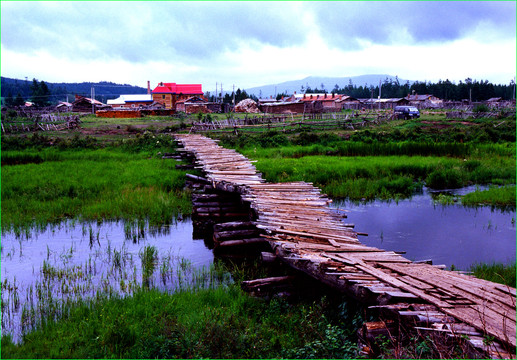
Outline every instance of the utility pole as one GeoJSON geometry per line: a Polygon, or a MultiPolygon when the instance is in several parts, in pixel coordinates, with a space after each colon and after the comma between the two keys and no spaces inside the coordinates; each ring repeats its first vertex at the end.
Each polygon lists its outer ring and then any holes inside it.
{"type": "Polygon", "coordinates": [[[232,105],[235,105],[235,86],[233,83],[233,94],[232,105]]]}
{"type": "Polygon", "coordinates": [[[223,95],[223,83],[221,83],[221,93],[220,91],[221,97],[221,101],[222,103],[224,98],[223,95]]]}
{"type": "Polygon", "coordinates": [[[95,114],[95,102],[94,104],[95,92],[93,85],[91,88],[91,92],[92,108],[92,114],[95,114]]]}
{"type": "Polygon", "coordinates": [[[214,93],[215,97],[214,99],[217,104],[218,101],[218,96],[217,91],[218,87],[218,83],[216,81],[215,94],[214,93]]]}
{"type": "Polygon", "coordinates": [[[381,109],[381,100],[380,102],[381,96],[381,80],[379,80],[379,94],[378,98],[379,104],[379,109],[381,109]]]}

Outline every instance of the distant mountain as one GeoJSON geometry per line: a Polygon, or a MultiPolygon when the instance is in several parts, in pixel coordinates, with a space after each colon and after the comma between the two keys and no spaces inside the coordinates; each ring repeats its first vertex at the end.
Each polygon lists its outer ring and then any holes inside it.
{"type": "MultiPolygon", "coordinates": [[[[355,86],[378,86],[380,80],[382,82],[387,79],[392,79],[394,82],[397,77],[392,75],[382,74],[375,74],[371,75],[364,75],[348,77],[320,77],[310,76],[300,80],[296,80],[250,88],[245,89],[248,94],[254,94],[255,96],[264,98],[281,93],[293,94],[294,92],[301,93],[302,85],[305,90],[308,86],[312,89],[319,88],[317,89],[323,90],[321,85],[323,84],[326,91],[330,93],[337,84],[340,89],[346,86],[351,82],[355,86]]],[[[409,80],[399,79],[398,80],[400,84],[404,84],[409,80]]],[[[409,81],[410,85],[415,81],[409,81]]]]}
{"type": "MultiPolygon", "coordinates": [[[[105,103],[109,99],[113,99],[118,97],[122,94],[147,94],[146,88],[124,84],[118,84],[110,82],[104,82],[60,83],[54,83],[48,82],[43,79],[36,79],[39,81],[44,81],[51,92],[50,101],[56,103],[59,101],[66,101],[67,97],[70,102],[74,100],[75,95],[90,96],[92,87],[94,88],[96,99],[105,103]]],[[[24,99],[28,100],[32,94],[31,85],[33,81],[1,77],[1,98],[7,97],[10,94],[15,97],[19,92],[24,99]]]]}

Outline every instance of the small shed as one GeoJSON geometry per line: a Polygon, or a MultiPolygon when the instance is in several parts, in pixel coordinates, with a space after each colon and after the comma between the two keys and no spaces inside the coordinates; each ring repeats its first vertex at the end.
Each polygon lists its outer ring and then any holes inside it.
{"type": "Polygon", "coordinates": [[[420,95],[418,94],[411,95],[407,94],[406,100],[408,100],[409,104],[415,106],[419,108],[432,108],[439,107],[442,103],[443,105],[443,100],[433,95],[429,94],[420,95]]]}
{"type": "Polygon", "coordinates": [[[502,97],[493,97],[495,98],[491,98],[485,101],[489,104],[492,104],[501,102],[503,100],[502,97]]]}
{"type": "Polygon", "coordinates": [[[211,112],[207,107],[208,102],[204,99],[198,96],[193,96],[186,99],[176,101],[176,112],[184,112],[188,114],[200,112],[206,113],[211,112]]]}
{"type": "Polygon", "coordinates": [[[72,110],[72,103],[60,101],[56,107],[56,110],[59,112],[68,112],[72,110]]]}
{"type": "Polygon", "coordinates": [[[75,95],[75,100],[72,104],[72,112],[87,112],[91,113],[93,108],[94,113],[98,110],[102,110],[111,107],[97,100],[85,97],[79,95],[75,95]]]}
{"type": "Polygon", "coordinates": [[[299,100],[296,101],[276,102],[264,103],[259,105],[260,110],[265,113],[275,114],[288,113],[305,113],[305,105],[307,104],[299,100]]]}

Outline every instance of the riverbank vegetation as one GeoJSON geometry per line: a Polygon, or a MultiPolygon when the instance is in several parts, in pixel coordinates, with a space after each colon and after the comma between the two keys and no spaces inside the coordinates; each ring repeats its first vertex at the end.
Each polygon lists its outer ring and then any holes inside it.
{"type": "MultiPolygon", "coordinates": [[[[453,189],[471,185],[491,185],[498,186],[515,184],[515,143],[508,142],[498,143],[427,142],[417,141],[382,141],[375,135],[373,141],[371,136],[357,135],[358,141],[346,140],[334,134],[302,134],[292,137],[279,133],[272,132],[261,135],[246,135],[221,138],[226,146],[236,147],[248,157],[257,160],[257,169],[270,181],[286,182],[291,181],[306,181],[313,182],[332,198],[347,198],[353,200],[406,198],[425,185],[433,190],[453,189]]],[[[506,197],[494,191],[486,194],[483,200],[473,197],[465,201],[470,205],[479,204],[515,207],[515,196],[511,197],[511,189],[516,190],[511,186],[505,188],[506,197]]]]}
{"type": "Polygon", "coordinates": [[[504,284],[516,288],[516,264],[490,263],[478,263],[471,266],[470,270],[475,277],[498,283],[504,284]]]}
{"type": "Polygon", "coordinates": [[[189,192],[184,191],[185,171],[175,169],[175,162],[161,158],[160,154],[173,149],[174,145],[170,136],[158,136],[148,133],[136,139],[124,141],[107,147],[99,146],[94,139],[77,137],[60,141],[35,135],[28,139],[2,141],[2,230],[31,226],[44,226],[48,223],[54,223],[73,218],[85,220],[145,220],[153,224],[170,223],[174,217],[190,214],[191,208],[189,192]]]}
{"type": "Polygon", "coordinates": [[[516,204],[516,188],[514,184],[513,186],[493,187],[483,191],[479,190],[465,195],[461,197],[461,201],[463,205],[471,206],[484,205],[493,205],[501,207],[509,206],[510,207],[515,208],[516,204]]]}
{"type": "MultiPolygon", "coordinates": [[[[290,301],[276,296],[268,300],[251,297],[242,291],[238,285],[243,278],[244,271],[228,273],[229,268],[219,263],[207,269],[193,270],[191,266],[183,264],[189,260],[178,260],[179,267],[175,273],[176,288],[166,291],[153,287],[160,282],[144,282],[146,274],[142,268],[142,285],[134,287],[130,294],[121,297],[118,292],[99,288],[94,290],[95,297],[79,297],[72,301],[64,295],[53,294],[51,283],[62,270],[46,265],[43,270],[46,278],[42,287],[50,289],[43,302],[32,307],[25,304],[21,322],[24,332],[21,341],[14,342],[12,336],[3,332],[1,347],[2,358],[239,358],[267,358],[276,357],[299,358],[353,358],[357,356],[357,329],[362,323],[362,312],[358,305],[346,303],[343,297],[334,293],[290,301]],[[181,286],[176,282],[182,279],[181,286]]],[[[151,277],[161,266],[155,265],[148,271],[151,277]]],[[[68,277],[69,270],[63,269],[63,277],[68,277]]]]}
{"type": "MultiPolygon", "coordinates": [[[[59,319],[45,319],[32,331],[26,333],[20,343],[14,343],[11,336],[3,334],[1,342],[1,358],[281,358],[357,358],[359,350],[357,344],[357,330],[366,319],[364,310],[359,305],[346,302],[343,297],[331,294],[315,299],[308,299],[291,302],[281,298],[261,299],[248,296],[233,282],[206,287],[193,286],[170,293],[144,287],[136,290],[132,296],[98,296],[93,299],[84,299],[68,304],[59,319]]],[[[500,264],[479,264],[471,268],[475,275],[493,281],[515,286],[515,264],[508,266],[500,264]]],[[[440,355],[440,349],[435,347],[430,339],[417,340],[412,338],[410,344],[406,347],[405,356],[409,358],[434,358],[440,355]]],[[[224,271],[212,269],[210,278],[221,278],[224,271]]],[[[458,350],[452,357],[460,359],[467,355],[458,350]]],[[[390,357],[391,346],[387,345],[383,355],[390,357]]]]}

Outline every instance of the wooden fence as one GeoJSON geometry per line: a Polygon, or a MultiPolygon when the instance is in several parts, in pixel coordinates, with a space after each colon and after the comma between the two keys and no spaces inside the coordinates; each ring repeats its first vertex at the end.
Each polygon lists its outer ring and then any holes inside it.
{"type": "Polygon", "coordinates": [[[40,131],[57,131],[73,129],[77,128],[81,122],[79,115],[67,115],[48,113],[43,113],[31,117],[10,119],[2,119],[0,124],[2,133],[14,133],[40,131]]]}
{"type": "Polygon", "coordinates": [[[502,109],[498,110],[493,108],[491,111],[487,112],[462,111],[451,111],[446,113],[446,119],[464,119],[495,118],[504,118],[511,117],[515,118],[516,114],[515,109],[511,110],[507,109],[502,109]]]}
{"type": "Polygon", "coordinates": [[[307,130],[319,130],[348,129],[353,130],[378,124],[395,119],[396,115],[389,113],[372,113],[368,112],[363,114],[358,113],[348,114],[334,114],[330,113],[310,114],[305,114],[295,120],[294,117],[281,116],[257,118],[250,122],[243,119],[238,119],[218,121],[214,121],[202,123],[193,123],[190,133],[213,132],[256,132],[274,130],[280,130],[284,132],[307,130]]]}

